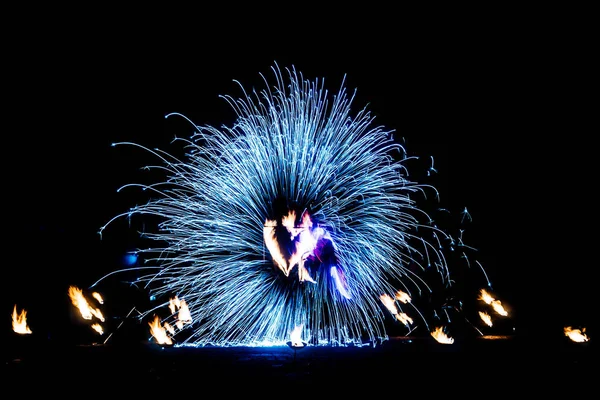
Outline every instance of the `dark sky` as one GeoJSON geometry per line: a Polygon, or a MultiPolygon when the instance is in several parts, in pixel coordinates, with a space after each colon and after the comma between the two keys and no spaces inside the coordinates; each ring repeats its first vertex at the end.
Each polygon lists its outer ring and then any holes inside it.
{"type": "Polygon", "coordinates": [[[248,88],[264,88],[260,72],[270,77],[275,61],[282,67],[295,66],[307,79],[323,78],[332,93],[337,91],[345,75],[347,89],[356,89],[355,111],[367,105],[378,122],[405,139],[409,152],[434,158],[442,204],[457,214],[466,206],[473,220],[465,234],[494,283],[494,288],[528,320],[545,322],[556,313],[558,323],[588,324],[596,258],[593,251],[595,208],[591,195],[595,182],[595,159],[592,144],[597,127],[594,103],[598,81],[586,37],[559,31],[547,36],[529,32],[518,34],[497,30],[416,37],[373,33],[356,42],[338,44],[335,40],[309,43],[294,42],[284,46],[264,46],[257,43],[196,43],[192,46],[136,46],[134,42],[90,38],[85,48],[67,34],[49,35],[9,49],[3,81],[4,265],[10,297],[4,311],[7,316],[15,303],[31,304],[33,296],[55,293],[54,288],[72,284],[84,287],[114,268],[132,240],[123,225],[114,225],[100,241],[97,230],[111,218],[140,201],[133,195],[115,192],[121,185],[139,180],[140,169],[151,159],[140,149],[110,147],[111,142],[128,141],[172,151],[171,138],[192,133],[186,124],[163,117],[169,112],[181,112],[200,125],[232,125],[235,116],[219,94],[241,95],[234,78],[248,88]]]}

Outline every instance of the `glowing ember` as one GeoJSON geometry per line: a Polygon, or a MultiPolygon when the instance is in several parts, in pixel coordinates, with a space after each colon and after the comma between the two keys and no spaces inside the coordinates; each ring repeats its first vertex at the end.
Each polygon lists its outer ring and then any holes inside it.
{"type": "Polygon", "coordinates": [[[159,317],[155,316],[153,320],[148,323],[150,327],[150,331],[153,337],[154,337],[158,344],[166,344],[170,345],[173,344],[172,339],[167,335],[167,331],[165,327],[161,326],[161,322],[159,317]]]}
{"type": "Polygon", "coordinates": [[[303,327],[303,325],[299,325],[294,328],[294,329],[290,334],[291,346],[294,347],[304,347],[304,344],[301,339],[301,334],[303,327]]]}
{"type": "Polygon", "coordinates": [[[431,333],[432,337],[438,341],[439,343],[446,344],[450,344],[454,343],[454,339],[446,335],[447,334],[443,331],[443,327],[437,327],[431,333]]]}
{"type": "Polygon", "coordinates": [[[492,327],[492,323],[490,315],[484,312],[480,311],[479,310],[479,315],[482,320],[490,327],[492,327]]]}
{"type": "Polygon", "coordinates": [[[21,334],[30,334],[32,333],[31,329],[27,325],[26,316],[27,312],[23,309],[18,315],[17,311],[17,307],[15,304],[12,316],[12,325],[14,332],[21,334]]]}
{"type": "Polygon", "coordinates": [[[100,324],[96,323],[95,323],[91,325],[92,329],[93,329],[101,335],[103,335],[104,332],[102,326],[100,324]]]}
{"type": "Polygon", "coordinates": [[[87,320],[91,320],[94,316],[104,322],[104,317],[100,310],[94,308],[90,306],[87,300],[83,294],[82,290],[74,286],[69,286],[69,296],[71,300],[73,305],[78,308],[83,318],[87,320]]]}
{"type": "Polygon", "coordinates": [[[585,328],[581,329],[583,330],[577,329],[573,329],[573,328],[569,326],[570,327],[565,327],[564,330],[565,335],[575,342],[587,342],[589,339],[587,335],[585,333],[585,328]]]}

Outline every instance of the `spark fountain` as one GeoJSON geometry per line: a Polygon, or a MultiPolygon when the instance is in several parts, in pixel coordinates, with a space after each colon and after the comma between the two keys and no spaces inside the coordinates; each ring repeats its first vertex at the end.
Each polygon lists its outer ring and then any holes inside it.
{"type": "MultiPolygon", "coordinates": [[[[360,346],[389,340],[389,327],[399,323],[409,333],[418,326],[430,333],[432,319],[437,329],[448,310],[419,307],[417,299],[429,299],[436,287],[451,288],[454,281],[449,259],[451,252],[464,263],[469,247],[462,242],[461,231],[455,235],[440,227],[418,201],[422,199],[439,199],[436,187],[409,178],[410,163],[418,161],[393,137],[393,131],[375,125],[373,115],[365,108],[352,114],[353,96],[342,86],[332,97],[321,80],[308,81],[294,68],[282,70],[276,63],[272,70],[276,84],[272,85],[264,75],[265,90],[248,92],[239,81],[242,97],[220,96],[234,109],[237,119],[233,125],[220,128],[197,125],[182,114],[172,113],[165,117],[188,120],[193,131],[189,138],[174,139],[186,150],[185,159],[132,142],[117,143],[113,146],[135,146],[154,155],[159,162],[146,169],[165,172],[167,178],[153,184],[128,184],[118,190],[141,189],[150,196],[149,201],[115,216],[100,229],[101,237],[113,221],[125,218],[132,223],[138,218],[157,221],[155,231],[142,231],[142,237],[154,244],[136,251],[143,264],[105,274],[92,287],[114,275],[135,271],[135,284],[144,287],[157,302],[138,317],[152,319],[165,310],[173,298],[185,299],[190,315],[177,334],[181,346],[253,346],[286,345],[292,332],[306,345],[360,346]]],[[[164,326],[178,326],[178,312],[172,309],[164,318],[164,326]]],[[[483,268],[478,269],[489,285],[483,268]]]]}

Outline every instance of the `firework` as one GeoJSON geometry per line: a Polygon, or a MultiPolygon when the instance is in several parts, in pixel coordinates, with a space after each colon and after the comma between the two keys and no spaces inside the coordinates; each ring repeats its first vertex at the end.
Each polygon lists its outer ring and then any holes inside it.
{"type": "MultiPolygon", "coordinates": [[[[182,160],[162,150],[151,150],[137,143],[115,143],[137,146],[157,156],[157,167],[166,173],[166,180],[150,185],[125,185],[129,187],[141,187],[152,195],[150,201],[112,218],[100,231],[119,218],[158,218],[157,229],[143,235],[157,244],[138,251],[145,264],[133,268],[142,275],[136,278],[157,299],[165,299],[141,315],[151,317],[175,296],[188,302],[192,323],[186,325],[181,345],[256,345],[281,344],[290,340],[290,334],[302,326],[302,342],[333,345],[362,344],[386,339],[389,320],[394,318],[380,300],[383,296],[394,298],[399,291],[413,298],[431,290],[422,272],[430,269],[445,284],[452,282],[443,249],[453,239],[432,223],[428,214],[417,205],[416,198],[431,190],[437,198],[436,188],[409,179],[407,163],[410,159],[390,131],[374,124],[374,118],[366,108],[353,115],[351,108],[354,97],[342,86],[334,96],[330,96],[322,80],[308,81],[294,68],[281,70],[276,64],[272,69],[275,85],[262,75],[266,89],[247,93],[241,83],[242,97],[222,96],[234,110],[237,120],[229,127],[198,126],[180,113],[165,116],[188,119],[194,131],[189,138],[176,139],[187,152],[182,160]]],[[[396,315],[411,315],[427,324],[424,315],[411,301],[396,301],[396,315]]]]}

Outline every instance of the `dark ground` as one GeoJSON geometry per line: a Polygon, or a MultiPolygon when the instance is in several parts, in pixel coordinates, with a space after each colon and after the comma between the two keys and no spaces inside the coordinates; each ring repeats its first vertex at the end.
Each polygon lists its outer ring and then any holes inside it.
{"type": "Polygon", "coordinates": [[[73,345],[35,339],[31,336],[14,336],[12,340],[11,352],[4,362],[6,383],[29,390],[38,382],[47,382],[47,389],[58,394],[68,389],[83,394],[100,390],[107,395],[140,394],[165,394],[206,397],[211,391],[213,396],[232,394],[293,397],[305,392],[310,398],[327,393],[352,394],[359,397],[375,397],[379,394],[412,395],[454,395],[484,397],[488,395],[540,395],[545,394],[586,395],[593,387],[592,340],[578,344],[567,339],[531,338],[512,336],[482,336],[472,340],[442,345],[431,338],[397,337],[376,346],[350,347],[307,346],[296,350],[288,346],[268,347],[162,347],[153,342],[73,345]]]}

